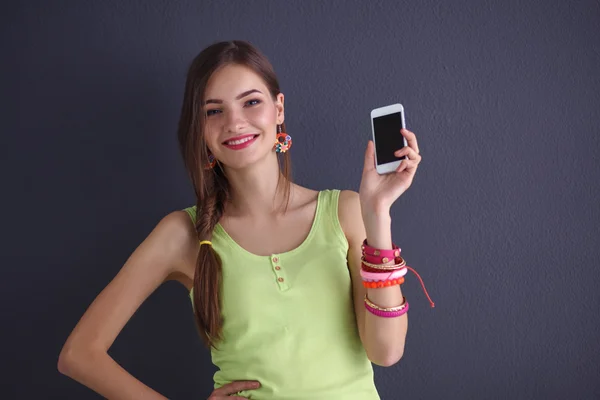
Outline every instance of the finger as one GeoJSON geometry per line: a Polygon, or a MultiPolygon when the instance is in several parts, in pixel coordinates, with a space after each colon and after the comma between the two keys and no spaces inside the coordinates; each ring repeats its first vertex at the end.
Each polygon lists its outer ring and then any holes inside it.
{"type": "Polygon", "coordinates": [[[394,155],[398,157],[402,157],[402,156],[406,155],[408,159],[413,160],[421,160],[421,157],[413,148],[409,147],[403,147],[403,148],[394,152],[394,155]]]}
{"type": "Polygon", "coordinates": [[[373,142],[374,141],[369,140],[367,146],[365,153],[364,165],[364,169],[365,171],[369,171],[375,169],[374,147],[373,142]]]}
{"type": "Polygon", "coordinates": [[[401,160],[400,164],[399,165],[394,172],[399,173],[405,170],[407,165],[407,160],[401,160]]]}
{"type": "Polygon", "coordinates": [[[232,396],[228,395],[230,396],[221,396],[214,398],[210,398],[207,400],[222,400],[220,399],[226,400],[224,399],[229,400],[233,399],[238,400],[246,400],[249,398],[237,396],[232,396]]]}
{"type": "Polygon", "coordinates": [[[214,395],[224,396],[234,394],[243,390],[247,390],[256,389],[260,387],[260,383],[257,381],[234,381],[219,388],[213,391],[214,395]]]}
{"type": "Polygon", "coordinates": [[[400,172],[404,171],[413,172],[417,167],[419,162],[416,160],[408,160],[406,159],[401,161],[400,165],[397,167],[396,172],[400,172]]]}
{"type": "Polygon", "coordinates": [[[401,129],[401,134],[406,138],[408,146],[412,148],[418,155],[419,153],[419,149],[417,141],[416,136],[413,132],[406,129],[401,129]]]}

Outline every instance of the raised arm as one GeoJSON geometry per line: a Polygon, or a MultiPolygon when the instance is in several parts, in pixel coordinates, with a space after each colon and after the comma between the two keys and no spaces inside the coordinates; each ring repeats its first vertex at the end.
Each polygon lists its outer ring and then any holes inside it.
{"type": "Polygon", "coordinates": [[[187,214],[182,211],[175,211],[164,217],[131,255],[117,275],[100,293],[86,311],[68,338],[59,356],[58,363],[59,371],[107,398],[114,399],[166,399],[164,397],[131,375],[106,353],[119,333],[135,312],[150,294],[165,281],[176,279],[187,287],[191,287],[195,261],[198,249],[196,234],[187,214]]]}

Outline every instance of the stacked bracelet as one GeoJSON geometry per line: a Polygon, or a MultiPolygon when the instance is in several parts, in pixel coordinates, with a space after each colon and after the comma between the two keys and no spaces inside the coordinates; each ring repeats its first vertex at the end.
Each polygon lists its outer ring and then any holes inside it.
{"type": "Polygon", "coordinates": [[[405,279],[404,277],[400,277],[400,278],[382,281],[367,281],[363,280],[363,286],[366,288],[372,288],[374,289],[395,286],[400,285],[404,283],[405,279]]]}
{"type": "Polygon", "coordinates": [[[386,308],[378,306],[375,304],[369,299],[367,294],[365,294],[364,300],[366,304],[375,309],[382,311],[398,311],[404,309],[407,304],[406,299],[403,295],[403,301],[401,305],[399,306],[386,308]]]}
{"type": "MultiPolygon", "coordinates": [[[[412,268],[406,265],[406,261],[400,256],[401,249],[392,242],[392,249],[379,249],[369,246],[365,238],[361,247],[362,251],[361,264],[361,275],[364,287],[374,289],[394,286],[403,284],[408,268],[414,273],[420,281],[424,291],[433,308],[435,305],[429,296],[422,280],[418,273],[412,268]],[[393,260],[394,265],[384,265],[393,260]]],[[[376,315],[383,313],[388,313],[384,316],[392,316],[389,313],[397,313],[401,312],[399,316],[406,312],[408,308],[408,303],[406,303],[406,309],[393,311],[377,309],[373,303],[367,303],[367,299],[365,295],[365,307],[376,315]]]]}
{"type": "Polygon", "coordinates": [[[392,244],[393,250],[387,250],[374,248],[368,245],[365,238],[361,247],[363,254],[365,260],[370,263],[387,263],[392,259],[396,258],[400,256],[401,250],[396,244],[392,244]]]}
{"type": "Polygon", "coordinates": [[[362,264],[373,269],[378,270],[384,271],[395,270],[403,268],[407,265],[405,261],[401,256],[394,258],[394,262],[397,264],[389,265],[375,264],[366,261],[364,255],[361,259],[362,264]]]}
{"type": "Polygon", "coordinates": [[[368,282],[375,281],[384,281],[388,280],[395,279],[402,277],[407,273],[407,268],[403,268],[389,272],[371,272],[361,269],[360,273],[363,280],[368,282]]]}
{"type": "Polygon", "coordinates": [[[366,309],[373,314],[377,316],[390,318],[391,317],[397,317],[402,315],[406,313],[409,308],[409,304],[403,295],[403,304],[397,307],[385,308],[380,307],[371,302],[365,293],[364,301],[366,309]]]}
{"type": "Polygon", "coordinates": [[[397,311],[392,311],[388,312],[375,309],[365,303],[365,308],[371,313],[377,316],[382,317],[388,318],[397,317],[403,315],[408,311],[409,307],[408,303],[406,303],[406,307],[401,310],[397,311]]]}

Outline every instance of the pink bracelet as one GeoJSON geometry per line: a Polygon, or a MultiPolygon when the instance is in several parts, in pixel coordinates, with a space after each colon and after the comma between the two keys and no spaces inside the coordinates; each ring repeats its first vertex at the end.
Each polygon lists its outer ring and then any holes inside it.
{"type": "Polygon", "coordinates": [[[383,281],[396,279],[403,276],[407,274],[407,268],[403,268],[401,269],[395,270],[391,272],[368,272],[361,269],[360,274],[364,281],[383,281]]]}
{"type": "Polygon", "coordinates": [[[383,257],[379,256],[375,256],[364,253],[363,254],[364,258],[367,262],[375,264],[384,264],[390,261],[394,261],[394,258],[383,257]]]}
{"type": "MultiPolygon", "coordinates": [[[[365,238],[361,247],[363,255],[364,261],[371,264],[375,264],[378,262],[371,262],[367,260],[367,256],[374,256],[380,258],[379,263],[383,264],[387,263],[389,259],[395,259],[396,257],[400,257],[400,248],[392,242],[393,250],[385,249],[377,249],[368,245],[367,243],[367,239],[365,238]]],[[[433,301],[431,299],[419,274],[412,268],[406,265],[402,269],[409,269],[417,276],[428,299],[432,308],[435,306],[433,301]]],[[[385,265],[381,265],[380,267],[383,271],[387,269],[385,265]]],[[[396,270],[394,268],[389,270],[396,270]]]]}
{"type": "Polygon", "coordinates": [[[365,303],[364,304],[366,309],[373,314],[380,317],[391,318],[400,316],[404,314],[408,311],[409,307],[409,303],[407,302],[406,301],[405,307],[399,311],[389,312],[378,310],[372,307],[365,303]]]}
{"type": "Polygon", "coordinates": [[[400,256],[401,249],[396,245],[392,243],[393,249],[389,250],[379,249],[372,247],[367,244],[367,240],[365,239],[361,247],[363,253],[367,262],[381,263],[383,258],[388,258],[388,261],[400,256]],[[372,256],[379,258],[379,260],[371,258],[375,261],[370,261],[365,257],[372,256]]]}

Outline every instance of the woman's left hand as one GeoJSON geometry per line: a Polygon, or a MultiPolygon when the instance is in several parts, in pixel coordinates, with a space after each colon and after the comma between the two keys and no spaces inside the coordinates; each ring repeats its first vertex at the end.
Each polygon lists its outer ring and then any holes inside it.
{"type": "Polygon", "coordinates": [[[421,159],[416,137],[414,133],[403,128],[400,132],[406,139],[408,146],[398,149],[394,154],[399,157],[406,155],[408,158],[403,160],[395,172],[379,175],[375,167],[374,145],[372,141],[369,141],[366,150],[364,167],[359,192],[363,217],[366,218],[388,215],[392,204],[410,187],[421,159]]]}

